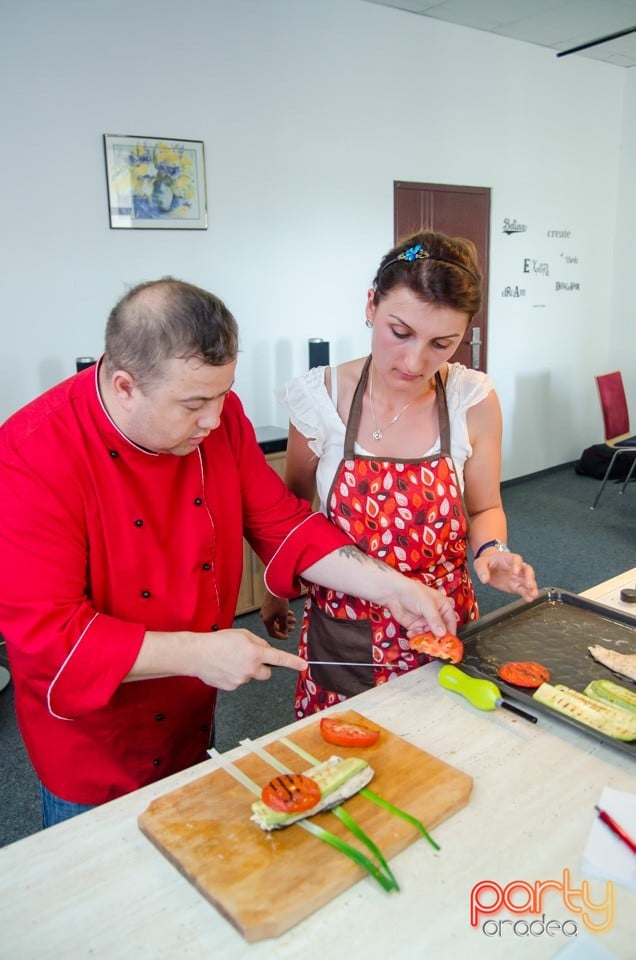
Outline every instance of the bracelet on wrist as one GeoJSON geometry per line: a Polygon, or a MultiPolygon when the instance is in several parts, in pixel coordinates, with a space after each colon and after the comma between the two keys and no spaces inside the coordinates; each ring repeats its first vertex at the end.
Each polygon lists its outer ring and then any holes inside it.
{"type": "Polygon", "coordinates": [[[480,546],[474,555],[474,560],[477,560],[485,550],[494,547],[499,552],[510,552],[508,547],[502,540],[494,539],[486,542],[480,546]]]}

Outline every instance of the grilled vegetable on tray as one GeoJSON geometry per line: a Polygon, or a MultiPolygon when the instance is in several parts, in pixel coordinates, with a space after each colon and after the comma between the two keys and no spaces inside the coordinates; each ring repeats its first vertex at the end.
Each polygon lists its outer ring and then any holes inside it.
{"type": "Polygon", "coordinates": [[[613,704],[636,714],[636,691],[627,688],[608,680],[596,680],[589,683],[584,692],[588,696],[596,700],[613,704]]]}
{"type": "Polygon", "coordinates": [[[538,702],[607,736],[622,741],[631,741],[636,739],[636,714],[617,706],[595,700],[584,694],[559,684],[553,686],[544,682],[532,695],[538,702]]]}
{"type": "Polygon", "coordinates": [[[498,674],[500,678],[509,683],[518,686],[531,688],[535,688],[550,680],[550,676],[549,672],[542,664],[531,661],[518,661],[516,662],[509,662],[501,665],[498,670],[498,674]]]}

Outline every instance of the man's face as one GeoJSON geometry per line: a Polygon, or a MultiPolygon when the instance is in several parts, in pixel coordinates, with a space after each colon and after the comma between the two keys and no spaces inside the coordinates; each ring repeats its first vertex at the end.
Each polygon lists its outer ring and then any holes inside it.
{"type": "Polygon", "coordinates": [[[222,366],[211,366],[196,358],[185,360],[172,358],[164,362],[161,380],[141,389],[134,381],[126,405],[125,420],[121,425],[126,436],[138,445],[154,452],[183,456],[195,450],[209,433],[218,427],[225,397],[233,385],[236,365],[236,359],[222,366]]]}

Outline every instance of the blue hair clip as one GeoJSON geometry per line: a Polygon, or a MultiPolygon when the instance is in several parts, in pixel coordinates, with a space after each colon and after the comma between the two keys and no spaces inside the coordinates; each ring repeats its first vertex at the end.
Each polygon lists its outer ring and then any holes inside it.
{"type": "Polygon", "coordinates": [[[397,260],[403,260],[411,262],[417,259],[426,259],[430,257],[429,253],[422,248],[421,244],[417,244],[398,255],[397,260]]]}

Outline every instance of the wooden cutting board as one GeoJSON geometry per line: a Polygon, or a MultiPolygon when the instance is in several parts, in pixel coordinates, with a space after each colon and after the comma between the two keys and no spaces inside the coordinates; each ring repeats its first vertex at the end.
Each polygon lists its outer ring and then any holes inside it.
{"type": "MultiPolygon", "coordinates": [[[[145,835],[250,942],[278,936],[368,874],[347,857],[296,825],[267,833],[250,821],[251,805],[257,798],[223,768],[219,769],[153,801],[137,822],[145,835]]],[[[472,787],[472,778],[382,728],[376,745],[354,752],[368,761],[376,773],[369,788],[421,820],[429,830],[467,804],[472,787]]],[[[357,795],[346,802],[347,809],[378,846],[387,860],[417,839],[424,862],[436,853],[415,828],[363,797],[357,795]]],[[[330,746],[320,737],[319,720],[290,734],[289,738],[321,761],[334,754],[351,755],[354,751],[330,746]]],[[[278,772],[254,753],[237,760],[235,765],[261,787],[278,772]]],[[[272,741],[265,749],[291,769],[301,773],[311,765],[279,741],[272,741]]],[[[359,846],[339,820],[328,812],[313,819],[323,827],[359,846]]],[[[352,710],[337,717],[378,726],[352,710]]]]}

